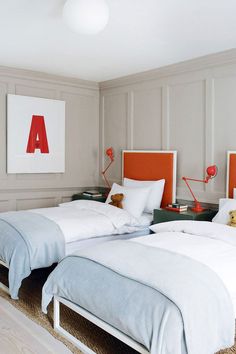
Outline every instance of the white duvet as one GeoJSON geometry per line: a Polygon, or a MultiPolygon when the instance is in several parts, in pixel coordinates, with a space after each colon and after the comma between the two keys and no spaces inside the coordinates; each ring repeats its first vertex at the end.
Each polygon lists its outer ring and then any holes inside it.
{"type": "Polygon", "coordinates": [[[231,227],[226,225],[202,221],[174,221],[157,224],[150,227],[155,233],[150,235],[130,240],[133,242],[139,242],[144,244],[169,250],[192,258],[206,265],[214,271],[221,279],[230,294],[236,315],[236,228],[231,227]]]}
{"type": "Polygon", "coordinates": [[[126,211],[107,204],[94,201],[82,200],[78,200],[73,202],[61,204],[59,207],[36,209],[31,210],[32,212],[40,214],[55,222],[60,228],[64,236],[66,244],[68,243],[94,237],[117,234],[130,233],[140,230],[140,227],[144,224],[142,219],[139,221],[126,211]]]}

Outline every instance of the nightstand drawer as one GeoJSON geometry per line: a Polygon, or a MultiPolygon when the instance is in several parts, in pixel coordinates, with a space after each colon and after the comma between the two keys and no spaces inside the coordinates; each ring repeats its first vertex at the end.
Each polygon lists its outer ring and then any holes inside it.
{"type": "Polygon", "coordinates": [[[190,210],[181,213],[167,210],[163,209],[155,209],[154,212],[153,224],[171,221],[178,220],[190,220],[207,221],[211,221],[214,216],[216,215],[217,211],[209,209],[199,213],[196,213],[190,210]]]}
{"type": "Polygon", "coordinates": [[[79,194],[74,194],[72,197],[72,201],[77,200],[91,200],[95,201],[104,202],[106,201],[106,196],[94,197],[87,196],[81,193],[77,193],[79,194]]]}

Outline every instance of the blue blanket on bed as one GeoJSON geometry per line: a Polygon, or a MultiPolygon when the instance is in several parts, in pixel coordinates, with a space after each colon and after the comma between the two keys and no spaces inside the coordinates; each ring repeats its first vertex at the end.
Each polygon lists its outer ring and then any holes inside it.
{"type": "Polygon", "coordinates": [[[185,256],[162,249],[143,245],[132,241],[111,241],[96,247],[80,251],[62,260],[49,277],[43,288],[42,308],[44,312],[53,295],[61,296],[81,306],[142,344],[153,354],[211,354],[234,343],[234,312],[230,297],[223,283],[213,271],[204,265],[185,256]]]}
{"type": "Polygon", "coordinates": [[[6,263],[9,268],[9,289],[11,297],[14,299],[18,299],[18,292],[23,279],[27,277],[33,269],[50,266],[54,263],[58,263],[65,255],[65,243],[63,235],[57,224],[45,217],[36,213],[25,211],[19,211],[15,212],[0,213],[0,259],[6,263]]]}

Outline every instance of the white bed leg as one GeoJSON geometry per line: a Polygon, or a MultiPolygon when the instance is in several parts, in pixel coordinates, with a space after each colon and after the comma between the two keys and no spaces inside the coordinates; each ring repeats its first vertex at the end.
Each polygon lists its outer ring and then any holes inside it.
{"type": "MultiPolygon", "coordinates": [[[[1,289],[7,293],[7,294],[11,294],[9,292],[9,288],[1,282],[0,283],[0,289],[1,289]]],[[[4,267],[8,268],[7,264],[4,262],[0,260],[0,265],[4,266],[4,267]]]]}
{"type": "Polygon", "coordinates": [[[0,281],[0,289],[1,289],[8,294],[11,294],[9,292],[9,288],[2,283],[0,281]]]}
{"type": "Polygon", "coordinates": [[[54,297],[54,303],[53,301],[54,309],[53,313],[54,323],[54,328],[55,330],[60,327],[60,304],[57,298],[54,297]]]}
{"type": "Polygon", "coordinates": [[[78,348],[85,354],[97,354],[80,341],[73,336],[68,332],[60,326],[60,303],[59,299],[55,296],[54,297],[53,305],[54,309],[53,317],[54,321],[54,330],[58,333],[64,337],[72,343],[78,348]]]}

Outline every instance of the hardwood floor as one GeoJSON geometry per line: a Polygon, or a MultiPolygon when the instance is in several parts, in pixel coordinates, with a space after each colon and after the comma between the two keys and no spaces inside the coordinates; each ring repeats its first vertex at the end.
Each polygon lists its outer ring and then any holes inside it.
{"type": "Polygon", "coordinates": [[[0,297],[0,353],[3,354],[64,354],[71,354],[71,351],[59,341],[52,336],[43,328],[32,321],[5,300],[0,297]]]}

